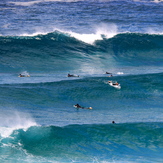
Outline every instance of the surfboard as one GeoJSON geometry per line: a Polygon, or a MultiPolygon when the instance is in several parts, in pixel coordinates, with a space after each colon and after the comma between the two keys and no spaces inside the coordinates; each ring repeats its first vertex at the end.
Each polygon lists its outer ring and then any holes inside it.
{"type": "Polygon", "coordinates": [[[116,88],[120,89],[121,87],[120,83],[119,85],[118,83],[117,85],[111,81],[108,81],[109,85],[116,88]]]}
{"type": "Polygon", "coordinates": [[[84,107],[78,107],[75,105],[72,106],[75,107],[77,109],[89,109],[90,110],[94,108],[91,107],[86,108],[84,107]]]}
{"type": "Polygon", "coordinates": [[[20,75],[17,77],[30,77],[30,75],[20,75]]]}

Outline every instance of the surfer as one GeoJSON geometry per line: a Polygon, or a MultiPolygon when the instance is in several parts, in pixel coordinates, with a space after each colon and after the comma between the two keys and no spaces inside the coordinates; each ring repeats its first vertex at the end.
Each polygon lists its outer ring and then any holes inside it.
{"type": "Polygon", "coordinates": [[[30,75],[25,75],[19,74],[18,78],[19,77],[30,77],[30,75]]]}
{"type": "Polygon", "coordinates": [[[116,121],[112,121],[113,125],[115,122],[116,121]]]}
{"type": "Polygon", "coordinates": [[[79,77],[79,75],[74,75],[68,74],[67,77],[79,77]]]}
{"type": "Polygon", "coordinates": [[[109,84],[115,85],[119,85],[119,83],[117,82],[113,83],[112,81],[108,81],[109,84]]]}
{"type": "Polygon", "coordinates": [[[75,105],[73,106],[77,108],[82,108],[79,104],[77,104],[75,105]]]}
{"type": "Polygon", "coordinates": [[[106,72],[106,74],[111,74],[113,73],[106,72]]]}
{"type": "Polygon", "coordinates": [[[20,74],[19,73],[19,77],[24,77],[24,75],[20,74]]]}
{"type": "Polygon", "coordinates": [[[114,85],[119,85],[119,83],[117,82],[115,83],[112,84],[114,85]]]}
{"type": "Polygon", "coordinates": [[[120,84],[118,82],[108,81],[109,85],[119,89],[121,88],[120,84]]]}
{"type": "Polygon", "coordinates": [[[112,77],[113,76],[112,73],[107,72],[104,74],[109,74],[111,75],[107,77],[112,77]]]}
{"type": "Polygon", "coordinates": [[[78,104],[74,105],[74,107],[78,109],[80,108],[83,109],[92,109],[92,107],[88,107],[88,108],[83,107],[78,104]]]}

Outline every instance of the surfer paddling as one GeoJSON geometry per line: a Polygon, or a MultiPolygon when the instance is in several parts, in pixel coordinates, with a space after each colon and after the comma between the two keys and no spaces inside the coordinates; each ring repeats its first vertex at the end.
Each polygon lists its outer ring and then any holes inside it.
{"type": "Polygon", "coordinates": [[[106,74],[111,74],[113,73],[106,72],[106,74]]]}
{"type": "Polygon", "coordinates": [[[119,83],[117,82],[113,83],[112,81],[108,81],[109,84],[115,85],[119,85],[119,83]]]}
{"type": "Polygon", "coordinates": [[[108,81],[109,85],[115,87],[115,88],[119,88],[120,90],[121,87],[119,83],[117,82],[108,81]]]}
{"type": "Polygon", "coordinates": [[[30,75],[25,75],[19,74],[18,78],[19,77],[30,77],[30,75]]]}
{"type": "Polygon", "coordinates": [[[112,84],[114,85],[119,85],[119,83],[117,82],[115,83],[112,84]]]}
{"type": "Polygon", "coordinates": [[[74,75],[68,74],[67,77],[79,77],[79,75],[74,75]]]}
{"type": "Polygon", "coordinates": [[[78,109],[80,108],[83,109],[90,109],[91,111],[92,107],[86,107],[88,108],[83,107],[78,104],[74,105],[74,107],[78,109]]]}
{"type": "Polygon", "coordinates": [[[104,74],[109,74],[111,75],[107,77],[112,77],[113,76],[112,73],[107,72],[104,74]]]}

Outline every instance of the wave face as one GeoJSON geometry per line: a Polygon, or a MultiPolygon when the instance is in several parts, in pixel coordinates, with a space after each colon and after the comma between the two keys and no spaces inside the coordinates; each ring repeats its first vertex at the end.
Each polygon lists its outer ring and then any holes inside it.
{"type": "Polygon", "coordinates": [[[88,0],[34,0],[30,1],[24,0],[19,1],[11,0],[0,0],[0,36],[0,162],[7,163],[105,163],[162,163],[163,157],[163,118],[163,114],[162,110],[163,102],[163,27],[162,23],[163,13],[162,14],[163,2],[160,0],[88,0]],[[80,108],[75,108],[76,103],[80,105],[80,108]],[[74,75],[73,77],[68,77],[69,74],[74,75]],[[111,83],[118,83],[118,85],[110,84],[111,83]]]}
{"type": "Polygon", "coordinates": [[[61,33],[56,31],[56,32],[44,35],[30,36],[5,37],[1,36],[0,39],[1,49],[1,72],[8,71],[19,71],[22,69],[30,71],[42,71],[46,72],[53,71],[76,70],[80,71],[84,65],[90,66],[93,70],[95,64],[99,63],[98,68],[100,71],[104,67],[108,67],[111,69],[115,68],[120,65],[123,67],[132,65],[137,66],[162,66],[163,35],[157,35],[141,34],[131,33],[119,34],[111,38],[104,38],[100,40],[95,41],[93,45],[83,42],[67,34],[61,33]]]}
{"type": "MultiPolygon", "coordinates": [[[[149,162],[156,161],[154,157],[160,157],[156,162],[160,162],[162,158],[162,146],[163,148],[162,141],[163,127],[162,123],[133,123],[129,124],[125,123],[123,124],[117,124],[95,125],[71,125],[63,127],[50,126],[46,127],[30,127],[25,131],[21,129],[17,130],[14,130],[10,137],[11,138],[3,138],[1,142],[1,156],[5,152],[7,156],[13,150],[13,154],[14,160],[18,160],[18,162],[25,161],[34,162],[32,161],[41,162],[52,161],[56,160],[56,162],[90,162],[97,161],[104,162],[102,161],[111,162],[124,162],[122,161],[132,162],[136,160],[138,162],[149,162]],[[141,157],[137,157],[138,154],[141,157]]],[[[1,161],[5,161],[10,159],[10,157],[8,158],[1,159],[1,161]]]]}

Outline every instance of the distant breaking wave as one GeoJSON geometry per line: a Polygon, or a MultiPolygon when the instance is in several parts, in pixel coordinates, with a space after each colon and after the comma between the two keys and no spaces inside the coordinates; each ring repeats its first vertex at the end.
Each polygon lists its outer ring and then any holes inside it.
{"type": "MultiPolygon", "coordinates": [[[[15,46],[14,48],[15,50],[19,44],[20,49],[24,47],[29,48],[35,48],[37,45],[37,49],[41,49],[42,47],[47,48],[53,48],[49,50],[53,51],[55,49],[63,51],[61,50],[66,47],[68,51],[71,47],[73,51],[84,50],[85,47],[94,51],[103,50],[101,51],[113,50],[123,52],[121,51],[137,50],[141,51],[142,50],[148,50],[157,49],[159,50],[163,48],[163,35],[159,34],[153,34],[131,33],[122,33],[116,34],[116,31],[115,33],[107,34],[101,34],[99,30],[97,34],[79,34],[72,32],[68,33],[64,33],[59,31],[56,31],[52,33],[48,33],[40,34],[36,33],[31,35],[24,34],[23,36],[0,36],[0,43],[2,47],[1,46],[2,53],[5,48],[7,52],[8,50],[4,47],[11,46],[15,46]],[[61,49],[58,48],[60,45],[61,49]],[[89,43],[87,44],[84,43],[89,43]]],[[[24,52],[27,50],[23,48],[24,52]]]]}
{"type": "Polygon", "coordinates": [[[57,31],[43,35],[29,36],[0,36],[1,66],[0,64],[1,70],[5,67],[6,71],[9,68],[23,68],[25,71],[31,69],[32,71],[35,69],[40,69],[44,70],[51,69],[55,70],[68,69],[77,69],[81,66],[87,65],[87,70],[93,63],[99,66],[104,67],[109,64],[118,64],[119,61],[129,64],[136,65],[144,64],[153,65],[162,65],[161,59],[162,61],[163,39],[163,35],[153,35],[137,33],[124,33],[118,34],[113,37],[109,38],[104,37],[100,40],[94,41],[94,44],[88,44],[82,41],[79,35],[79,39],[78,39],[68,34],[57,31]],[[108,60],[110,62],[105,62],[108,60]],[[66,66],[70,66],[69,68],[66,66]]]}
{"type": "Polygon", "coordinates": [[[33,36],[44,35],[48,35],[50,33],[60,33],[67,36],[76,38],[76,39],[84,42],[89,44],[93,44],[96,40],[103,40],[103,38],[111,38],[118,34],[118,30],[116,25],[115,24],[111,24],[107,25],[103,23],[102,23],[97,27],[94,29],[96,30],[91,33],[78,33],[71,31],[64,30],[58,29],[54,29],[54,32],[48,32],[44,31],[36,32],[29,34],[30,33],[25,33],[17,35],[18,36],[33,36]]]}
{"type": "MultiPolygon", "coordinates": [[[[89,1],[87,0],[33,0],[35,1],[23,2],[8,2],[14,4],[14,5],[23,6],[29,6],[34,5],[39,3],[54,2],[66,2],[67,3],[76,2],[89,1]]],[[[152,2],[156,3],[163,2],[163,0],[145,0],[147,1],[143,0],[133,0],[133,1],[148,2],[152,2]]],[[[114,1],[118,1],[116,0],[97,0],[99,1],[95,0],[91,0],[91,2],[101,2],[114,1]]]]}

